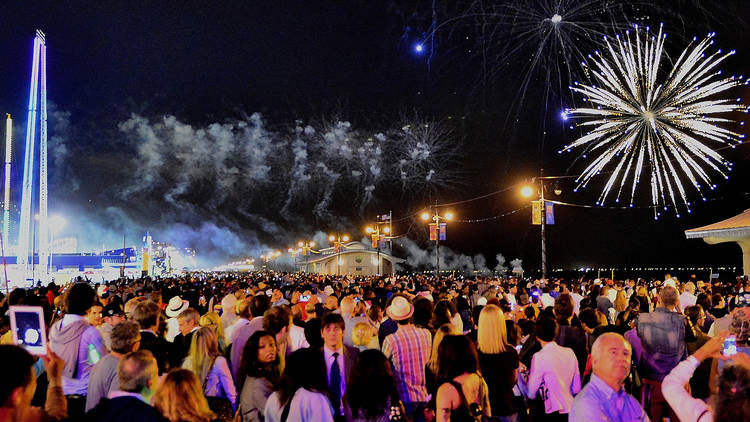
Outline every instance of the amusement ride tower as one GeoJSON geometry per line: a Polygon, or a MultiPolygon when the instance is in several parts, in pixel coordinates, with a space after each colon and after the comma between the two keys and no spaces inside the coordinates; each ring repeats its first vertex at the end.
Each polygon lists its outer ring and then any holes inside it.
{"type": "Polygon", "coordinates": [[[47,110],[46,87],[46,50],[45,35],[41,30],[37,30],[34,40],[32,66],[24,159],[21,209],[17,261],[24,274],[24,278],[28,280],[31,275],[29,268],[29,259],[34,260],[34,251],[29,249],[32,233],[32,220],[38,220],[39,240],[39,278],[47,281],[49,272],[49,234],[47,210],[47,110]],[[39,201],[38,218],[32,215],[32,198],[34,181],[35,147],[35,133],[37,126],[37,115],[39,111],[40,152],[39,201]]]}

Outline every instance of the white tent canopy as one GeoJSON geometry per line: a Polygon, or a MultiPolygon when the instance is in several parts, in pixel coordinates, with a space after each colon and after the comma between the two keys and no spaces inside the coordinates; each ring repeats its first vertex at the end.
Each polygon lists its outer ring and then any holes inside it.
{"type": "Polygon", "coordinates": [[[743,273],[747,274],[750,269],[750,209],[749,209],[740,214],[712,224],[684,231],[687,239],[702,238],[707,244],[713,244],[729,242],[735,242],[740,246],[743,253],[743,273]]]}

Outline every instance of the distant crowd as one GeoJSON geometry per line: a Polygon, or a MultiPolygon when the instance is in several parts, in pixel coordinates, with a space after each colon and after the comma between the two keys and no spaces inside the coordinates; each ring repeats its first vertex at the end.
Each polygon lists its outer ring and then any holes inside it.
{"type": "Polygon", "coordinates": [[[61,286],[16,289],[0,297],[0,313],[4,316],[0,333],[0,421],[158,421],[181,422],[236,421],[585,421],[738,421],[750,419],[750,283],[747,276],[725,281],[678,280],[667,273],[662,280],[467,278],[418,275],[362,277],[256,271],[252,273],[194,273],[179,277],[123,279],[100,285],[81,280],[61,286]],[[13,305],[39,306],[43,309],[48,339],[47,353],[38,358],[13,343],[7,311],[13,305]]]}

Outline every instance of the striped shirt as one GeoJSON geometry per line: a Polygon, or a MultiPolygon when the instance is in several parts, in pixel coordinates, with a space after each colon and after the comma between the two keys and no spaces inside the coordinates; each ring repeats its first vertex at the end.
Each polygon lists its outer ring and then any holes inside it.
{"type": "Polygon", "coordinates": [[[431,351],[431,333],[426,329],[410,325],[400,326],[396,332],[387,336],[383,341],[382,352],[392,363],[398,391],[402,401],[405,403],[426,402],[428,396],[425,384],[425,367],[429,359],[431,351]]]}

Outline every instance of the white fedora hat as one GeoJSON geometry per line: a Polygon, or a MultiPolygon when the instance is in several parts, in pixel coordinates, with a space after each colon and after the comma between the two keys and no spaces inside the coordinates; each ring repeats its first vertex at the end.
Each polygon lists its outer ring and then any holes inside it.
{"type": "Polygon", "coordinates": [[[407,319],[411,317],[414,311],[413,305],[405,298],[401,296],[396,296],[398,297],[394,298],[390,306],[386,309],[386,313],[388,317],[395,321],[399,321],[407,319]]]}
{"type": "Polygon", "coordinates": [[[166,315],[171,318],[176,317],[183,311],[189,307],[189,302],[180,298],[179,296],[175,296],[171,298],[165,311],[166,315]]]}

